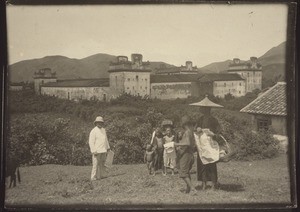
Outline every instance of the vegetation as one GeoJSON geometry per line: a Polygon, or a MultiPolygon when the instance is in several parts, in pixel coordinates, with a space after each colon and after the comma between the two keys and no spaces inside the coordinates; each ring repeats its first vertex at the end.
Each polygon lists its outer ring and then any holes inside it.
{"type": "MultiPolygon", "coordinates": [[[[201,115],[198,107],[186,106],[190,103],[201,100],[193,98],[163,101],[131,96],[126,94],[110,102],[82,101],[77,103],[48,96],[36,96],[30,91],[9,93],[10,119],[9,139],[8,146],[11,154],[16,154],[23,164],[35,165],[52,163],[57,164],[66,164],[83,165],[91,163],[88,142],[88,135],[93,126],[93,120],[99,115],[103,116],[106,122],[106,128],[111,145],[116,157],[115,162],[119,164],[143,163],[143,153],[145,144],[150,141],[152,131],[154,126],[159,126],[163,119],[167,118],[173,120],[177,132],[180,128],[180,120],[183,115],[188,113],[196,122],[201,115]]],[[[233,146],[235,150],[235,159],[242,160],[249,160],[274,157],[278,152],[276,143],[269,132],[254,134],[250,132],[250,117],[246,114],[227,110],[225,105],[225,109],[213,109],[213,114],[220,122],[224,136],[233,146]]],[[[248,96],[228,100],[228,102],[212,97],[214,102],[227,103],[233,107],[240,107],[241,103],[237,100],[245,101],[251,99],[250,93],[248,96]],[[239,106],[232,106],[234,103],[239,106]]]]}
{"type": "Polygon", "coordinates": [[[197,195],[187,195],[179,191],[184,187],[184,182],[176,176],[163,176],[158,172],[156,176],[148,176],[146,165],[142,164],[126,165],[114,165],[107,173],[108,177],[102,180],[92,182],[89,180],[91,171],[91,166],[77,166],[67,165],[63,166],[50,164],[51,165],[20,167],[22,182],[12,189],[7,189],[5,195],[5,207],[37,207],[43,204],[50,208],[61,208],[66,206],[79,210],[91,207],[95,209],[110,207],[110,208],[123,207],[127,205],[132,208],[141,204],[156,208],[165,207],[170,204],[175,205],[179,205],[184,208],[191,208],[194,203],[196,207],[206,207],[209,203],[214,207],[219,204],[224,207],[223,204],[253,204],[254,208],[259,203],[263,203],[276,204],[281,203],[290,204],[290,191],[289,172],[287,164],[287,156],[282,154],[278,157],[271,159],[253,161],[249,162],[245,161],[232,161],[228,163],[218,163],[218,177],[221,184],[220,189],[216,191],[210,190],[204,191],[200,189],[201,182],[197,182],[196,177],[196,163],[193,167],[191,176],[193,184],[198,190],[197,195]]]}

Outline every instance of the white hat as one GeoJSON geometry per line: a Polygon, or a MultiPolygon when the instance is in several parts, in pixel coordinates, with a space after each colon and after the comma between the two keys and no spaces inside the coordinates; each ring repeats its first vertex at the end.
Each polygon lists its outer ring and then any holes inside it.
{"type": "Polygon", "coordinates": [[[103,118],[100,116],[98,116],[98,118],[97,116],[94,122],[94,123],[99,122],[104,122],[103,118]]]}

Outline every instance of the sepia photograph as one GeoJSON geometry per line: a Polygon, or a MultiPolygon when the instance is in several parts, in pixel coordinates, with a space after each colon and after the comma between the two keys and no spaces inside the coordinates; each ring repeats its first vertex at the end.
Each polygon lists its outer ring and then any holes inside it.
{"type": "Polygon", "coordinates": [[[181,4],[22,5],[6,4],[8,76],[7,80],[5,138],[5,168],[4,209],[36,208],[101,209],[178,209],[273,208],[296,208],[295,129],[295,52],[294,34],[295,8],[289,3],[274,3],[203,2],[195,4],[181,4]]]}

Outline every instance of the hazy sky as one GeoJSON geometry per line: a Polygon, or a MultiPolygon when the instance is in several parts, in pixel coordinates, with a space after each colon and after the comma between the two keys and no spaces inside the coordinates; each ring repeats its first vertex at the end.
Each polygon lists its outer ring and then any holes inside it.
{"type": "Polygon", "coordinates": [[[105,53],[115,55],[125,55],[130,56],[131,53],[142,53],[145,60],[154,61],[162,61],[176,65],[184,64],[186,60],[190,60],[199,67],[206,65],[212,62],[221,61],[237,57],[248,60],[250,56],[260,56],[268,50],[286,40],[287,16],[287,6],[282,4],[236,5],[223,5],[204,4],[200,5],[139,5],[117,6],[113,5],[107,6],[7,6],[9,64],[28,59],[39,58],[50,55],[60,55],[80,59],[98,53],[105,53]]]}

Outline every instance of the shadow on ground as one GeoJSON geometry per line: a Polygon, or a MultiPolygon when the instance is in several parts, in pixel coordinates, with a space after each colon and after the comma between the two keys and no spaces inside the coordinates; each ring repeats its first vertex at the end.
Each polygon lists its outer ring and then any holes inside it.
{"type": "MultiPolygon", "coordinates": [[[[245,191],[245,189],[242,184],[219,184],[217,190],[221,190],[229,192],[238,192],[245,191]]],[[[202,190],[202,186],[200,185],[195,187],[196,190],[202,190]]],[[[207,189],[211,189],[213,188],[209,185],[207,185],[207,189]]]]}

